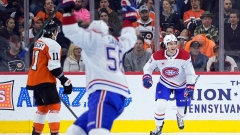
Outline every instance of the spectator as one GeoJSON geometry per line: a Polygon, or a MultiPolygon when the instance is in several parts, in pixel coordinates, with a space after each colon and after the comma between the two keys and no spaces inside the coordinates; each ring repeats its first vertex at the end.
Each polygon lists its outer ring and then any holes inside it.
{"type": "Polygon", "coordinates": [[[143,0],[144,5],[146,5],[149,9],[150,13],[152,11],[154,14],[154,0],[143,0]]]}
{"type": "Polygon", "coordinates": [[[179,34],[181,35],[177,37],[178,41],[178,45],[179,47],[177,48],[181,49],[184,49],[185,47],[185,45],[189,39],[188,34],[188,33],[187,29],[185,29],[179,34]]]}
{"type": "MultiPolygon", "coordinates": [[[[41,30],[41,28],[43,24],[43,19],[38,17],[39,16],[35,16],[32,21],[32,27],[33,28],[29,29],[29,41],[32,42],[33,42],[33,40],[37,33],[39,33],[41,30]]],[[[25,34],[23,31],[22,34],[23,38],[25,35],[25,34]]],[[[40,35],[42,35],[41,33],[40,35]]]]}
{"type": "Polygon", "coordinates": [[[240,26],[238,25],[239,23],[239,16],[236,12],[232,12],[231,14],[230,12],[230,24],[225,25],[224,32],[227,34],[224,34],[224,47],[226,51],[238,51],[239,53],[240,49],[240,44],[239,46],[240,40],[240,26]]]}
{"type": "Polygon", "coordinates": [[[191,42],[196,41],[200,43],[201,44],[200,51],[201,53],[205,55],[209,58],[213,56],[214,56],[213,48],[215,45],[215,43],[211,40],[210,40],[203,34],[198,34],[200,35],[195,35],[197,36],[193,37],[193,39],[187,42],[184,49],[189,52],[190,52],[190,46],[191,42]]]}
{"type": "MultiPolygon", "coordinates": [[[[171,4],[172,8],[174,11],[175,12],[176,12],[180,19],[181,18],[182,19],[183,18],[184,8],[185,10],[185,5],[184,0],[171,0],[169,1],[173,4],[171,4]]],[[[160,3],[160,12],[164,11],[163,10],[162,8],[163,6],[163,0],[161,0],[160,3]]]]}
{"type": "Polygon", "coordinates": [[[180,19],[178,15],[172,8],[172,4],[173,4],[171,0],[163,0],[163,5],[162,5],[163,10],[160,14],[160,26],[162,30],[162,31],[166,31],[166,28],[169,26],[173,26],[175,30],[181,31],[181,28],[180,19]]]}
{"type": "Polygon", "coordinates": [[[4,24],[5,20],[7,20],[10,16],[4,11],[0,9],[0,17],[1,15],[0,20],[0,29],[4,28],[4,24]]]}
{"type": "Polygon", "coordinates": [[[127,53],[124,59],[124,69],[126,72],[137,71],[143,71],[143,68],[144,66],[150,58],[151,57],[151,53],[145,50],[144,50],[143,46],[144,42],[144,38],[140,36],[137,36],[137,41],[134,47],[134,48],[131,52],[127,53]]]}
{"type": "Polygon", "coordinates": [[[19,36],[20,35],[18,31],[14,29],[15,27],[15,23],[14,19],[10,17],[10,18],[7,19],[5,23],[5,27],[4,28],[0,30],[0,36],[1,36],[7,39],[8,41],[10,38],[10,36],[14,35],[18,35],[19,36]]]}
{"type": "Polygon", "coordinates": [[[10,50],[5,50],[4,52],[5,58],[2,58],[0,64],[0,71],[9,72],[21,72],[25,71],[25,66],[24,62],[20,59],[18,55],[19,55],[21,47],[21,44],[20,39],[18,35],[13,35],[12,37],[11,35],[9,42],[9,46],[10,50]]]}
{"type": "Polygon", "coordinates": [[[0,10],[5,11],[6,11],[6,7],[8,4],[8,0],[0,0],[0,10]]]}
{"type": "Polygon", "coordinates": [[[109,27],[111,34],[112,35],[116,37],[120,36],[119,35],[119,31],[120,31],[118,27],[112,22],[111,21],[110,19],[109,21],[109,16],[108,12],[106,8],[102,8],[99,12],[100,20],[103,20],[109,27]]]}
{"type": "MultiPolygon", "coordinates": [[[[16,31],[18,28],[19,30],[19,26],[24,26],[24,3],[22,2],[21,1],[18,5],[17,10],[16,8],[16,12],[14,12],[10,15],[15,21],[16,26],[15,24],[16,31]]],[[[30,11],[29,13],[29,22],[28,22],[30,25],[31,27],[32,20],[34,16],[30,11]]]]}
{"type": "MultiPolygon", "coordinates": [[[[208,60],[207,65],[207,69],[208,73],[210,71],[219,71],[219,47],[217,46],[214,47],[214,52],[215,56],[212,57],[208,60]]],[[[238,68],[236,63],[233,58],[230,57],[225,55],[224,53],[224,71],[228,71],[232,72],[236,71],[234,72],[238,71],[238,68]]]]}
{"type": "MultiPolygon", "coordinates": [[[[42,10],[38,12],[36,16],[40,17],[45,22],[49,17],[54,10],[54,7],[53,0],[44,0],[44,9],[42,9],[42,10]]],[[[53,15],[52,20],[58,24],[59,25],[61,25],[62,19],[63,17],[61,13],[60,12],[56,12],[54,16],[53,15]]]]}
{"type": "MultiPolygon", "coordinates": [[[[38,33],[40,32],[43,24],[43,20],[37,16],[33,18],[32,23],[32,27],[33,28],[29,29],[29,42],[34,42],[34,38],[37,34],[38,33]]],[[[30,48],[30,63],[32,63],[32,58],[31,60],[33,52],[33,50],[32,52],[33,48],[33,44],[30,48]]],[[[24,39],[25,33],[25,32],[22,32],[22,36],[24,39]]],[[[40,37],[42,36],[42,32],[40,35],[41,35],[40,37]]]]}
{"type": "Polygon", "coordinates": [[[136,30],[140,32],[144,38],[144,49],[149,51],[150,52],[154,52],[154,47],[151,41],[152,41],[154,36],[155,24],[153,20],[149,16],[149,10],[147,6],[143,5],[139,8],[140,19],[138,19],[135,23],[134,21],[133,25],[135,29],[136,30]]]}
{"type": "MultiPolygon", "coordinates": [[[[229,17],[230,19],[230,14],[231,12],[235,12],[239,13],[239,10],[235,9],[232,8],[232,0],[224,0],[224,23],[226,24],[230,23],[229,17]]],[[[216,12],[214,15],[214,17],[213,22],[214,26],[219,27],[219,12],[216,12]]]]}
{"type": "Polygon", "coordinates": [[[35,15],[44,7],[44,0],[30,0],[30,6],[29,11],[35,15]]]}
{"type": "Polygon", "coordinates": [[[208,57],[200,52],[200,50],[201,44],[199,42],[195,41],[194,41],[192,42],[191,42],[190,46],[190,50],[191,60],[194,68],[196,72],[199,72],[206,71],[206,67],[208,59],[208,57]]]}
{"type": "Polygon", "coordinates": [[[85,71],[85,64],[84,64],[82,59],[81,54],[82,49],[74,44],[72,43],[69,48],[68,52],[67,57],[64,62],[63,71],[66,72],[74,72],[85,71]]]}
{"type": "Polygon", "coordinates": [[[186,27],[189,31],[192,36],[194,33],[194,31],[196,27],[201,25],[200,15],[205,11],[201,9],[201,4],[200,0],[190,0],[191,6],[193,8],[185,12],[184,13],[183,21],[184,21],[186,27]]]}
{"type": "Polygon", "coordinates": [[[77,20],[79,25],[82,27],[87,28],[90,22],[90,13],[86,8],[82,7],[82,0],[76,0],[75,2],[74,15],[76,16],[76,20],[77,20]]]}
{"type": "MultiPolygon", "coordinates": [[[[152,18],[153,22],[155,19],[155,13],[153,7],[154,1],[152,0],[144,0],[142,1],[143,5],[147,6],[149,10],[149,17],[152,18]]],[[[137,19],[140,19],[139,10],[137,10],[137,19]]]]}
{"type": "Polygon", "coordinates": [[[205,34],[207,38],[215,42],[216,44],[219,40],[219,35],[218,28],[217,28],[213,25],[212,24],[212,18],[213,18],[210,12],[209,11],[205,11],[200,17],[202,22],[202,25],[196,27],[196,29],[194,31],[194,36],[200,34],[205,34]]]}
{"type": "Polygon", "coordinates": [[[116,12],[115,12],[111,9],[109,7],[109,0],[100,0],[100,8],[98,8],[98,9],[95,13],[95,20],[99,20],[100,18],[98,13],[99,13],[102,8],[106,8],[108,12],[109,16],[109,20],[113,23],[119,28],[121,28],[121,26],[119,18],[116,12]]]}

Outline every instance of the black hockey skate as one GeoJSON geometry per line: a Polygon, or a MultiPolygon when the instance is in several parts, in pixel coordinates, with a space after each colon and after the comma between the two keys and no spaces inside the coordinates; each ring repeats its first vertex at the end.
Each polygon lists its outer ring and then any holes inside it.
{"type": "Polygon", "coordinates": [[[58,133],[51,133],[51,135],[58,135],[58,133]]]}
{"type": "Polygon", "coordinates": [[[183,119],[178,117],[177,114],[176,114],[178,126],[180,130],[183,130],[184,128],[184,124],[183,119]]]}
{"type": "Polygon", "coordinates": [[[40,133],[35,132],[35,128],[33,127],[32,135],[40,135],[40,133]]]}
{"type": "Polygon", "coordinates": [[[164,121],[162,125],[163,126],[158,127],[157,126],[155,130],[150,132],[150,135],[161,135],[162,134],[162,130],[164,123],[164,121]]]}

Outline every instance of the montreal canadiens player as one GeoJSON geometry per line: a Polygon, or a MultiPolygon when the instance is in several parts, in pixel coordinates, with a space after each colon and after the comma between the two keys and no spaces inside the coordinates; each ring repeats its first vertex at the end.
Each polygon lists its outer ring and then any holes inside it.
{"type": "Polygon", "coordinates": [[[86,82],[87,84],[86,88],[89,95],[88,102],[89,110],[84,113],[71,125],[67,131],[67,135],[110,135],[111,128],[114,121],[119,115],[123,112],[125,103],[125,98],[129,96],[129,90],[126,82],[122,65],[122,58],[123,54],[132,48],[135,44],[137,40],[136,34],[135,30],[132,25],[132,22],[136,21],[136,16],[135,7],[132,1],[128,0],[121,0],[123,15],[123,27],[121,32],[121,36],[117,39],[112,36],[108,33],[109,28],[106,23],[100,20],[91,22],[87,30],[79,27],[76,21],[75,16],[71,13],[75,2],[72,0],[63,0],[62,5],[64,10],[63,19],[63,29],[64,35],[77,45],[82,48],[82,55],[85,62],[86,68],[86,82]]]}
{"type": "MultiPolygon", "coordinates": [[[[191,62],[190,54],[184,50],[179,50],[177,47],[177,38],[171,34],[164,37],[164,43],[166,47],[166,50],[161,50],[154,53],[152,55],[148,62],[145,65],[143,69],[144,73],[143,78],[143,84],[145,88],[150,88],[153,82],[151,77],[152,72],[155,68],[159,68],[161,74],[159,80],[157,84],[155,96],[155,115],[154,115],[156,126],[155,130],[150,132],[150,135],[161,135],[163,126],[164,125],[165,111],[167,106],[167,102],[169,99],[171,93],[174,93],[176,98],[177,114],[176,112],[177,121],[179,129],[183,129],[184,127],[183,119],[185,115],[184,116],[185,96],[191,97],[193,95],[195,82],[196,77],[194,69],[191,62]]],[[[190,105],[190,98],[188,98],[187,104],[190,105]]]]}

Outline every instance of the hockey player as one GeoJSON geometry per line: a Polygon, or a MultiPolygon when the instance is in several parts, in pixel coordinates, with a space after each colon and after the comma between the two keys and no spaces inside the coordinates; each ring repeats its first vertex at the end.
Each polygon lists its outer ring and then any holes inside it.
{"type": "MultiPolygon", "coordinates": [[[[190,54],[184,50],[180,49],[180,51],[177,46],[177,38],[172,34],[165,36],[164,41],[165,47],[166,45],[166,50],[161,50],[154,53],[144,67],[143,84],[145,88],[150,88],[153,82],[151,75],[153,70],[158,67],[160,71],[160,78],[156,88],[155,102],[155,114],[154,116],[156,125],[156,129],[150,132],[150,135],[161,135],[164,122],[165,114],[165,110],[167,106],[167,102],[170,98],[170,94],[174,92],[176,98],[177,112],[176,114],[178,126],[182,130],[184,126],[183,120],[184,116],[185,96],[192,97],[194,90],[195,79],[196,77],[194,69],[191,62],[190,54]]],[[[188,107],[190,104],[190,97],[188,101],[188,107]]]]}
{"type": "Polygon", "coordinates": [[[44,30],[43,37],[38,39],[34,44],[33,53],[33,57],[31,66],[28,73],[27,86],[26,88],[29,90],[33,90],[34,96],[35,101],[37,106],[37,110],[34,117],[34,124],[33,128],[32,135],[40,135],[44,127],[45,121],[48,113],[48,121],[51,133],[51,135],[58,135],[59,131],[60,123],[59,113],[60,109],[60,100],[56,86],[56,78],[58,78],[63,86],[64,90],[63,94],[71,94],[72,90],[72,85],[69,79],[65,77],[62,71],[61,66],[60,60],[61,56],[61,46],[55,41],[58,33],[58,25],[53,21],[46,25],[44,30]]]}
{"type": "Polygon", "coordinates": [[[64,9],[63,20],[63,29],[64,35],[77,45],[82,48],[82,56],[85,61],[86,69],[86,81],[87,85],[86,88],[89,95],[88,102],[89,110],[84,113],[71,125],[67,131],[67,135],[110,135],[110,133],[114,120],[123,112],[125,99],[129,94],[127,83],[124,76],[122,64],[122,58],[123,54],[132,48],[135,44],[137,40],[136,33],[132,26],[132,22],[136,21],[136,16],[135,7],[131,1],[127,0],[122,0],[121,2],[123,10],[123,27],[121,32],[121,36],[117,39],[110,35],[108,31],[109,29],[106,23],[101,20],[91,22],[87,30],[80,28],[76,22],[74,15],[71,14],[74,4],[73,0],[63,0],[62,4],[64,9]]]}

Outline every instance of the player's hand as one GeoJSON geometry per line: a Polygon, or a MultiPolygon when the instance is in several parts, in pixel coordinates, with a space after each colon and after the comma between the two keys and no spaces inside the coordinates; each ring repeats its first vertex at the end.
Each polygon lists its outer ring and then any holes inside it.
{"type": "Polygon", "coordinates": [[[62,85],[63,85],[64,88],[63,94],[71,94],[72,93],[72,84],[71,84],[71,81],[68,78],[64,79],[64,81],[61,82],[62,85]],[[66,81],[65,80],[66,80],[66,81]]]}
{"type": "Polygon", "coordinates": [[[151,75],[147,74],[143,75],[143,79],[142,77],[143,82],[143,86],[148,89],[152,86],[153,83],[151,75]]]}
{"type": "Polygon", "coordinates": [[[193,93],[194,93],[194,89],[195,85],[193,84],[187,84],[185,89],[184,96],[185,97],[192,97],[193,93]]]}
{"type": "Polygon", "coordinates": [[[122,11],[123,15],[123,20],[129,20],[133,22],[135,22],[137,19],[136,7],[133,1],[131,0],[121,0],[122,11]]]}
{"type": "Polygon", "coordinates": [[[62,4],[61,7],[63,8],[63,12],[66,13],[72,13],[73,10],[75,6],[75,4],[74,0],[60,0],[61,4],[62,4]]]}

